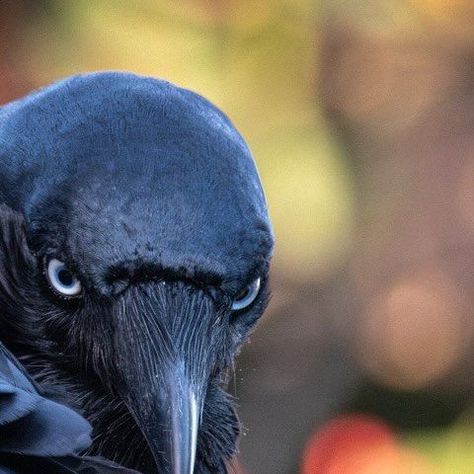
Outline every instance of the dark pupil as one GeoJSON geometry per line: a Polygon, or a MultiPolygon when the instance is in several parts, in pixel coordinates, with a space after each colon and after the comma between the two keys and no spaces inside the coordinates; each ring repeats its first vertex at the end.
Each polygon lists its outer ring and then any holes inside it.
{"type": "Polygon", "coordinates": [[[236,300],[239,301],[244,299],[249,295],[250,291],[250,287],[248,287],[240,293],[237,297],[236,300]]]}
{"type": "Polygon", "coordinates": [[[74,282],[74,279],[72,274],[66,269],[62,269],[58,271],[57,275],[58,279],[62,285],[67,286],[72,286],[74,282]]]}

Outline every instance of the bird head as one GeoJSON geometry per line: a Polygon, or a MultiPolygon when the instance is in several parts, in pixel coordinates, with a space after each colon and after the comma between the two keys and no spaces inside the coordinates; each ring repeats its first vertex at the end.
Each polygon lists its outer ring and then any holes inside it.
{"type": "Polygon", "coordinates": [[[0,296],[2,340],[52,394],[83,410],[94,426],[93,453],[104,455],[146,472],[221,472],[234,452],[238,425],[231,399],[222,391],[239,348],[264,310],[273,238],[257,170],[246,144],[225,115],[199,95],[163,81],[122,73],[97,73],[69,78],[0,109],[0,178],[4,184],[0,194],[0,296]]]}

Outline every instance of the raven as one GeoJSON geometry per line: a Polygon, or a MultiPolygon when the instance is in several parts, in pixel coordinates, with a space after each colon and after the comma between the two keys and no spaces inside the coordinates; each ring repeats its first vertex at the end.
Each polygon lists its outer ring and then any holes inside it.
{"type": "Polygon", "coordinates": [[[0,108],[0,340],[27,371],[48,399],[70,407],[83,415],[93,427],[93,439],[86,455],[103,457],[144,473],[223,473],[229,470],[240,428],[232,397],[225,392],[236,354],[264,310],[268,297],[268,274],[273,245],[273,234],[257,170],[246,143],[225,115],[200,95],[165,81],[119,72],[101,72],[70,77],[0,108]]]}

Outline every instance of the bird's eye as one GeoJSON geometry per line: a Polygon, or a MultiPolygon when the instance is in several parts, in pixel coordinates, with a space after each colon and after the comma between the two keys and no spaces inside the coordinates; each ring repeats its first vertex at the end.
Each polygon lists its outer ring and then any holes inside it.
{"type": "Polygon", "coordinates": [[[64,263],[57,259],[52,258],[48,263],[47,268],[47,276],[50,283],[54,290],[56,290],[60,295],[70,297],[80,294],[82,287],[81,283],[67,267],[64,263]]]}
{"type": "Polygon", "coordinates": [[[233,300],[232,305],[232,310],[235,311],[241,310],[249,306],[256,298],[259,292],[261,281],[259,277],[249,285],[233,300]]]}

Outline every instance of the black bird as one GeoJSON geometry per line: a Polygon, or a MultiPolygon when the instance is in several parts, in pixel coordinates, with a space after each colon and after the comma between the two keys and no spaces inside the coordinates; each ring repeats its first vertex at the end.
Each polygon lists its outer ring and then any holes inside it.
{"type": "Polygon", "coordinates": [[[236,450],[239,425],[232,398],[223,390],[232,371],[234,358],[264,309],[268,296],[268,273],[273,241],[266,204],[255,165],[247,146],[227,117],[201,96],[163,81],[124,73],[111,72],[74,76],[0,108],[0,339],[40,387],[43,396],[79,411],[93,426],[93,442],[86,455],[101,456],[145,473],[225,473],[236,450]]]}

